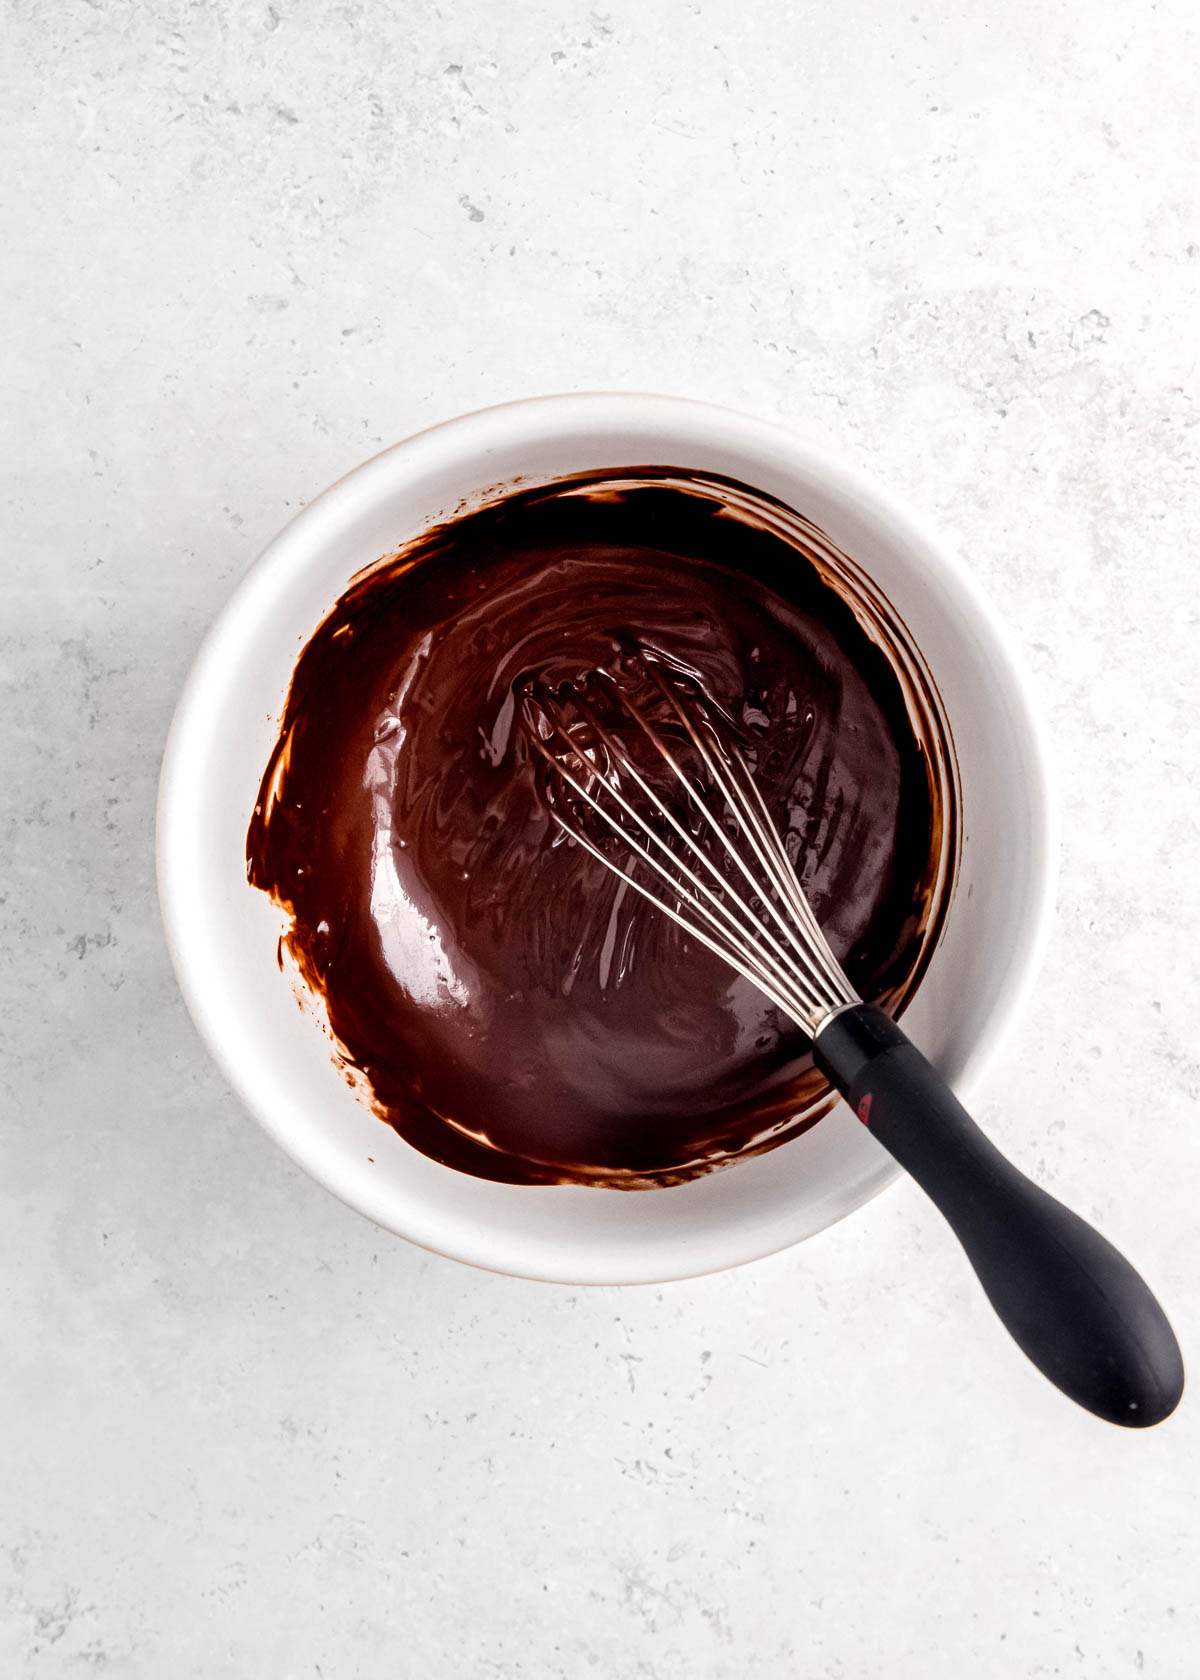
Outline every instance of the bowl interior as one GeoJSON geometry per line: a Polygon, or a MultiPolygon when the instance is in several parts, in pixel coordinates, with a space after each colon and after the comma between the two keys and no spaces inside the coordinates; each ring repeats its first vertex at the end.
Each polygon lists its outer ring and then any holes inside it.
{"type": "Polygon", "coordinates": [[[388,1229],[441,1253],[506,1272],[552,1280],[617,1283],[682,1277],[737,1264],[800,1240],[854,1210],[895,1177],[897,1168],[844,1106],[785,1146],[679,1187],[643,1192],[495,1185],[446,1169],[407,1146],[359,1100],[335,1065],[318,1012],[301,1007],[276,961],[278,911],[245,881],[245,832],[297,654],[353,573],[489,488],[595,468],[664,465],[730,475],[777,496],[809,517],[876,580],[917,641],[942,696],[959,763],[963,824],[957,883],[938,948],[904,1020],[906,1028],[961,1092],[982,1072],[1036,967],[1050,904],[1052,838],[1043,759],[1021,681],[993,616],[969,580],[912,518],[869,486],[772,427],[739,415],[671,399],[587,396],[540,399],[465,417],[400,444],[342,480],[291,522],[252,568],[206,639],[181,699],[164,762],[159,814],[160,894],[172,953],[187,1002],[210,1047],[252,1112],[296,1161],[345,1201],[388,1229]]]}

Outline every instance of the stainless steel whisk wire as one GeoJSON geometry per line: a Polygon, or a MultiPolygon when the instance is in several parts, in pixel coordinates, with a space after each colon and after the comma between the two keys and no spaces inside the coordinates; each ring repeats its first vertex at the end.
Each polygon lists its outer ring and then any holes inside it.
{"type": "Polygon", "coordinates": [[[667,739],[611,682],[608,688],[622,719],[635,724],[671,772],[750,890],[776,926],[774,932],[640,772],[629,751],[577,690],[570,703],[594,743],[591,753],[573,737],[565,709],[551,693],[530,696],[534,744],[548,765],[671,890],[665,898],[600,848],[554,804],[551,811],[561,830],[685,931],[749,980],[811,1037],[837,1011],[858,1001],[825,939],[748,765],[737,747],[719,741],[709,719],[691,706],[648,660],[640,663],[683,729],[733,828],[714,812],[667,739]],[[682,857],[647,814],[621,790],[632,784],[686,851],[682,857]],[[634,833],[614,814],[613,805],[630,821],[634,833]]]}

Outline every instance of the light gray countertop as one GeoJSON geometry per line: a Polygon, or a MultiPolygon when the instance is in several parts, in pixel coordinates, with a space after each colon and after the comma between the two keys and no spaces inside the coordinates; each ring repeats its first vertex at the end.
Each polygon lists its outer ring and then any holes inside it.
{"type": "Polygon", "coordinates": [[[1097,1424],[1049,1389],[1011,1349],[934,1211],[906,1184],[805,1247],[735,1273],[658,1289],[580,1292],[478,1274],[386,1238],[297,1173],[241,1110],[204,1054],[179,998],[160,935],[152,868],[155,780],[172,705],[205,627],[252,556],[303,501],[380,446],[464,409],[549,389],[638,388],[699,396],[778,418],[907,495],[958,546],[1024,645],[1060,767],[1065,828],[1058,923],[1035,999],[979,1114],[1019,1161],[1105,1229],[1155,1282],[1197,1364],[1200,699],[1196,390],[1199,138],[1191,3],[960,5],[651,0],[635,5],[92,3],[26,0],[8,13],[5,509],[2,795],[5,1276],[0,1671],[14,1679],[427,1676],[644,1680],[962,1680],[963,1676],[1185,1677],[1197,1673],[1200,1401],[1145,1436],[1097,1424]]]}

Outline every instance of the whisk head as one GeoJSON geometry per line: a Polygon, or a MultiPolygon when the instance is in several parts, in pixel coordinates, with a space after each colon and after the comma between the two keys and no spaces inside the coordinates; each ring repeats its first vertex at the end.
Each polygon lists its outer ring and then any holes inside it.
{"type": "Polygon", "coordinates": [[[531,739],[544,764],[547,803],[558,826],[623,881],[752,983],[813,1038],[833,1012],[859,1001],[824,937],[732,728],[682,675],[641,652],[624,661],[647,700],[634,702],[624,684],[607,671],[595,671],[583,684],[527,688],[521,704],[531,739]]]}

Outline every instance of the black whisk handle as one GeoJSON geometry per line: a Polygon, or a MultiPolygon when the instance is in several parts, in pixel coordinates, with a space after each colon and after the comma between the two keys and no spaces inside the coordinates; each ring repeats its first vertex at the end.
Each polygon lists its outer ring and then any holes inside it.
{"type": "Polygon", "coordinates": [[[819,1031],[813,1047],[816,1063],[841,1091],[860,1120],[928,1194],[954,1230],[999,1317],[1028,1358],[1065,1394],[1096,1415],[1119,1425],[1144,1428],[1168,1417],[1181,1399],[1185,1378],[1179,1345],[1161,1306],[1132,1265],[1089,1225],[1020,1173],[983,1135],[941,1077],[889,1017],[872,1005],[857,1005],[836,1015],[819,1031]]]}

